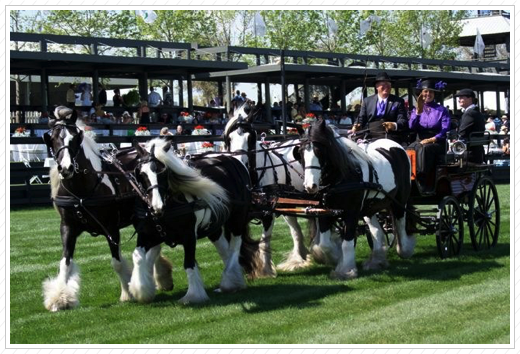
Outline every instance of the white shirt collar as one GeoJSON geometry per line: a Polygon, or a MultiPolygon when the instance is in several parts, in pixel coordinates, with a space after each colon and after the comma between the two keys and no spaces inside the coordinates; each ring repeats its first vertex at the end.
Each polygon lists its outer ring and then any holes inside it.
{"type": "Polygon", "coordinates": [[[462,112],[464,112],[469,109],[476,107],[476,106],[475,104],[471,104],[471,105],[465,108],[466,109],[461,109],[462,112]]]}
{"type": "Polygon", "coordinates": [[[387,98],[381,98],[378,94],[378,104],[382,101],[386,103],[384,104],[386,104],[388,100],[388,96],[387,98]]]}

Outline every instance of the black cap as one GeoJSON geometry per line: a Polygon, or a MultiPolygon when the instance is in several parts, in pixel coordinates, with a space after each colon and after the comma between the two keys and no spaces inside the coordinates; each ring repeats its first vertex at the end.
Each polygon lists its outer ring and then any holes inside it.
{"type": "Polygon", "coordinates": [[[476,97],[474,91],[470,89],[461,89],[453,96],[458,97],[462,96],[475,98],[476,97]]]}
{"type": "Polygon", "coordinates": [[[381,72],[377,74],[375,78],[375,85],[377,82],[384,81],[392,82],[395,80],[391,80],[387,73],[385,72],[381,72]]]}

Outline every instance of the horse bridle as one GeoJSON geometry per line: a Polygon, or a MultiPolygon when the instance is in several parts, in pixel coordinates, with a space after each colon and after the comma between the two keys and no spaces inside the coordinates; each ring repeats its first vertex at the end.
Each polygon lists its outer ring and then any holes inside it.
{"type": "MultiPolygon", "coordinates": [[[[71,157],[72,163],[74,167],[74,172],[79,172],[79,168],[76,159],[80,151],[78,148],[73,156],[72,152],[72,148],[68,145],[64,145],[59,148],[55,151],[52,146],[48,145],[52,156],[55,162],[58,163],[58,159],[59,155],[63,150],[67,149],[71,157]]],[[[57,124],[46,133],[54,132],[57,129],[61,130],[69,128],[73,128],[76,129],[77,133],[81,135],[81,130],[77,126],[68,124],[57,124]]],[[[86,169],[84,173],[87,173],[86,169]]]]}
{"type": "MultiPolygon", "coordinates": [[[[152,151],[150,154],[145,157],[140,158],[138,163],[135,169],[135,173],[136,177],[138,174],[138,170],[140,170],[142,165],[147,163],[151,163],[152,164],[150,169],[155,173],[159,175],[166,172],[167,174],[168,170],[165,165],[164,168],[159,172],[157,172],[157,163],[164,165],[161,161],[156,158],[152,151]]],[[[145,190],[146,194],[147,194],[153,190],[154,189],[160,189],[165,187],[161,186],[158,183],[156,184],[151,185],[145,190]]],[[[139,184],[142,189],[142,185],[140,182],[139,184]]]]}
{"type": "MultiPolygon", "coordinates": [[[[305,138],[307,139],[302,139],[300,140],[301,144],[302,148],[303,147],[307,144],[312,143],[309,138],[305,138]]],[[[305,170],[311,169],[322,170],[322,167],[320,166],[305,166],[304,169],[305,170]]]]}

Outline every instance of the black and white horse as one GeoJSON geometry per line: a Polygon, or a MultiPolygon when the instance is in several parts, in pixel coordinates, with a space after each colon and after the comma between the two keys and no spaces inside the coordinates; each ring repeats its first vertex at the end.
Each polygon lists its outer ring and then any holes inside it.
{"type": "Polygon", "coordinates": [[[405,210],[410,192],[410,161],[405,151],[399,144],[387,139],[378,140],[368,145],[365,150],[349,139],[341,137],[321,119],[309,127],[299,153],[305,170],[304,186],[308,193],[318,193],[322,187],[326,193],[325,199],[327,207],[343,210],[341,217],[344,227],[341,233],[342,243],[338,248],[331,240],[331,224],[334,220],[333,217],[320,217],[318,221],[319,231],[319,244],[312,248],[313,256],[323,257],[330,263],[338,265],[332,275],[342,280],[357,277],[357,269],[355,261],[355,240],[358,221],[362,216],[368,225],[373,238],[373,247],[371,255],[364,265],[364,269],[379,269],[387,266],[386,249],[384,242],[384,234],[378,220],[376,213],[385,209],[392,215],[393,229],[397,239],[397,252],[403,258],[411,257],[415,246],[415,237],[407,235],[405,227],[405,210]]]}
{"type": "MultiPolygon", "coordinates": [[[[293,187],[298,191],[303,191],[303,170],[299,161],[295,160],[293,153],[299,143],[297,139],[271,144],[267,147],[257,140],[257,132],[252,126],[256,111],[252,109],[248,109],[248,105],[241,105],[232,115],[224,130],[224,141],[227,151],[240,153],[234,156],[240,160],[248,167],[254,186],[263,190],[272,189],[276,192],[276,188],[287,186],[293,187]]],[[[292,250],[277,269],[289,271],[310,266],[309,252],[304,243],[304,237],[296,217],[290,216],[283,216],[289,226],[294,245],[292,250]]],[[[274,224],[275,218],[273,214],[262,217],[263,230],[261,241],[266,250],[270,250],[270,242],[274,224]]],[[[277,273],[271,261],[270,252],[264,252],[263,257],[263,276],[273,276],[277,273]]]]}
{"type": "MultiPolygon", "coordinates": [[[[63,249],[58,276],[44,281],[43,288],[45,309],[56,311],[78,306],[79,302],[80,279],[79,270],[73,260],[77,239],[84,230],[94,236],[102,235],[106,237],[112,256],[112,266],[119,277],[121,285],[121,302],[133,299],[128,289],[132,271],[120,252],[120,229],[131,225],[134,212],[134,204],[135,194],[127,179],[112,166],[104,163],[94,140],[84,133],[84,124],[77,119],[76,111],[61,106],[55,109],[55,119],[51,119],[49,123],[50,131],[44,134],[45,143],[52,150],[56,165],[50,170],[51,182],[51,194],[54,205],[61,218],[60,230],[63,249]]],[[[171,275],[171,264],[160,256],[155,266],[160,288],[171,289],[173,285],[171,275]]],[[[126,169],[133,170],[137,159],[135,152],[129,151],[118,156],[126,169]]]]}
{"type": "Polygon", "coordinates": [[[243,164],[232,157],[215,154],[194,156],[186,163],[175,155],[168,141],[157,138],[148,142],[144,149],[134,143],[141,160],[135,174],[145,189],[153,210],[152,218],[146,217],[144,208],[135,229],[147,230],[147,237],[139,236],[136,249],[133,254],[134,266],[130,288],[133,295],[140,301],[147,302],[153,299],[155,292],[151,275],[151,267],[157,254],[149,251],[164,242],[172,246],[182,244],[184,248],[184,268],[188,277],[188,289],[186,295],[179,301],[185,304],[205,302],[208,298],[195,258],[197,238],[207,237],[212,241],[225,265],[220,284],[220,291],[227,292],[236,291],[247,287],[239,262],[240,261],[249,274],[255,274],[259,244],[248,238],[249,209],[251,205],[250,179],[247,170],[243,164]],[[151,236],[156,229],[164,230],[161,234],[151,236]]]}

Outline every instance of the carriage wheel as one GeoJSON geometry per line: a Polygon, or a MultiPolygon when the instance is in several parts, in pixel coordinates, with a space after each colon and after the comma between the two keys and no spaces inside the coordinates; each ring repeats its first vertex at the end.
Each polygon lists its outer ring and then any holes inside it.
{"type": "Polygon", "coordinates": [[[495,246],[498,240],[500,225],[500,213],[498,195],[496,188],[492,180],[488,177],[482,177],[477,182],[474,187],[469,199],[468,217],[467,219],[472,245],[475,251],[479,251],[483,249],[489,249],[495,246]]]}
{"type": "Polygon", "coordinates": [[[463,214],[457,199],[451,196],[446,197],[440,202],[437,217],[438,224],[437,225],[436,238],[437,246],[439,254],[442,259],[448,258],[460,254],[462,248],[464,232],[463,227],[463,214]]]}

